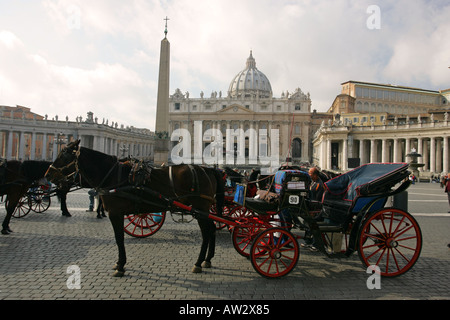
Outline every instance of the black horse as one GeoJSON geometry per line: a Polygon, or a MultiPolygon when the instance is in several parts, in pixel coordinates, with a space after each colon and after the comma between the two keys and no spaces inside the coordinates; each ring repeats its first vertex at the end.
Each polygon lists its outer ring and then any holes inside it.
{"type": "MultiPolygon", "coordinates": [[[[39,182],[39,180],[44,179],[45,174],[51,163],[47,161],[39,161],[29,160],[25,161],[11,160],[2,162],[0,170],[0,195],[7,195],[6,210],[6,215],[2,224],[2,228],[1,233],[6,235],[12,232],[9,225],[12,216],[20,200],[26,193],[31,186],[39,182]]],[[[66,196],[67,192],[57,190],[57,194],[60,200],[62,213],[63,215],[70,216],[70,214],[67,209],[66,200],[66,196]]]]}
{"type": "MultiPolygon", "coordinates": [[[[211,205],[217,201],[218,215],[222,213],[224,197],[224,183],[221,173],[215,169],[191,165],[181,165],[158,168],[150,168],[146,166],[141,170],[118,161],[117,157],[108,155],[79,145],[79,140],[69,144],[63,149],[50,167],[46,177],[55,184],[60,179],[67,175],[70,167],[75,167],[79,175],[98,191],[102,199],[104,208],[108,212],[113,228],[118,251],[118,260],[116,265],[114,276],[123,276],[125,271],[126,255],[124,241],[124,215],[143,213],[152,213],[170,209],[167,199],[176,199],[181,203],[195,208],[200,212],[208,213],[211,205]]],[[[197,273],[202,271],[202,267],[211,267],[211,261],[215,251],[215,226],[214,221],[202,216],[196,216],[203,239],[199,256],[192,271],[197,273]]]]}

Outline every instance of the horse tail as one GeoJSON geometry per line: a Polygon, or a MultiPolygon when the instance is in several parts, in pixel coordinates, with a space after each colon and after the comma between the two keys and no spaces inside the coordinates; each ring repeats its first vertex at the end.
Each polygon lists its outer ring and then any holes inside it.
{"type": "Polygon", "coordinates": [[[216,181],[216,192],[215,196],[216,200],[216,206],[217,214],[221,216],[223,212],[224,203],[225,199],[225,186],[224,173],[219,170],[215,169],[212,170],[214,170],[214,174],[216,181]]]}

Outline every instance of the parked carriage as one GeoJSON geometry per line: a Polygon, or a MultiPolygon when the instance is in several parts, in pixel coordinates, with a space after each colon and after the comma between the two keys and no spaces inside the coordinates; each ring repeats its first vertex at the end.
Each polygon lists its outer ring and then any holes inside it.
{"type": "Polygon", "coordinates": [[[394,196],[406,190],[410,186],[408,164],[404,163],[387,164],[375,163],[361,166],[326,182],[323,199],[317,211],[317,204],[308,199],[308,188],[311,180],[306,172],[291,170],[276,173],[284,178],[278,182],[279,198],[277,202],[268,202],[258,199],[244,198],[243,205],[258,214],[239,227],[248,230],[246,241],[241,242],[240,249],[245,247],[255,270],[260,274],[268,278],[284,276],[293,270],[299,258],[299,247],[297,239],[301,236],[294,235],[293,230],[300,230],[312,236],[315,246],[328,257],[348,257],[357,252],[364,266],[378,266],[381,275],[389,277],[401,275],[411,269],[419,257],[422,245],[422,237],[419,225],[409,213],[399,208],[390,208],[385,206],[389,197],[394,196]],[[274,220],[274,216],[283,217],[278,221],[274,220]]]}
{"type": "MultiPolygon", "coordinates": [[[[51,204],[51,197],[53,192],[50,185],[37,185],[28,189],[25,195],[20,199],[12,216],[15,218],[22,218],[29,214],[32,211],[36,213],[42,213],[48,210],[51,204]]],[[[8,202],[6,199],[5,204],[7,208],[8,202]]]]}

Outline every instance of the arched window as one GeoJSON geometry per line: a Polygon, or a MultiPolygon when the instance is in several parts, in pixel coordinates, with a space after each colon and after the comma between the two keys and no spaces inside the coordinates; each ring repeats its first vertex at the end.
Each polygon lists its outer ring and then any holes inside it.
{"type": "Polygon", "coordinates": [[[292,142],[292,157],[295,158],[301,158],[302,154],[302,143],[301,139],[297,138],[295,138],[292,142]]]}

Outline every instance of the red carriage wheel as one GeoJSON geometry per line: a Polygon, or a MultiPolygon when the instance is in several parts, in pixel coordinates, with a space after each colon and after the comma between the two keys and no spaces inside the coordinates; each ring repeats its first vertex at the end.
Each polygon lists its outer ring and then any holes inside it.
{"type": "Polygon", "coordinates": [[[284,276],[291,272],[298,262],[299,256],[299,246],[296,238],[292,233],[285,229],[281,228],[270,228],[260,233],[255,239],[251,248],[251,263],[255,270],[261,275],[268,278],[275,278],[284,276]]]}
{"type": "Polygon", "coordinates": [[[245,257],[249,257],[250,255],[251,246],[255,237],[262,231],[271,227],[265,224],[260,220],[255,217],[241,218],[240,221],[243,223],[233,228],[232,229],[232,239],[233,245],[237,252],[241,255],[245,257]]]}
{"type": "Polygon", "coordinates": [[[141,238],[150,236],[156,233],[160,229],[164,222],[166,214],[164,211],[160,213],[156,213],[138,214],[125,216],[124,231],[131,236],[141,238]]]}
{"type": "MultiPolygon", "coordinates": [[[[224,205],[222,215],[228,217],[230,216],[230,214],[232,206],[228,205],[224,205]]],[[[218,221],[214,221],[216,228],[216,230],[219,230],[224,228],[228,225],[226,224],[218,221]]],[[[217,213],[217,211],[216,204],[213,204],[210,208],[210,213],[216,215],[217,213]]]]}
{"type": "MultiPolygon", "coordinates": [[[[19,201],[12,215],[13,217],[17,218],[21,218],[27,215],[31,210],[31,205],[29,197],[26,195],[24,195],[19,201]]],[[[6,200],[5,205],[6,209],[8,206],[8,200],[6,200]]]]}
{"type": "Polygon", "coordinates": [[[238,220],[242,218],[246,218],[254,215],[253,211],[250,210],[245,207],[241,206],[236,206],[231,210],[230,215],[231,217],[238,220]]]}
{"type": "Polygon", "coordinates": [[[359,236],[358,253],[361,260],[366,267],[373,266],[379,266],[381,276],[393,277],[401,275],[411,269],[419,257],[422,246],[422,236],[420,228],[415,219],[408,213],[399,209],[391,208],[386,208],[372,214],[364,221],[359,232],[359,236]]]}
{"type": "Polygon", "coordinates": [[[35,212],[40,213],[44,212],[50,207],[51,203],[51,199],[49,195],[40,187],[29,194],[31,210],[35,212]]]}

